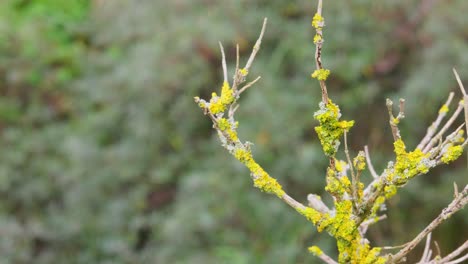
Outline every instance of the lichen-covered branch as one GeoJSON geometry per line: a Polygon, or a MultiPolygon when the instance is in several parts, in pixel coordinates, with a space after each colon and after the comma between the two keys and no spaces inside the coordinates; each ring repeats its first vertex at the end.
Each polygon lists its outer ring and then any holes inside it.
{"type": "Polygon", "coordinates": [[[320,219],[321,213],[315,209],[304,205],[294,199],[285,192],[280,184],[263,169],[255,160],[250,149],[250,143],[241,141],[238,136],[237,129],[239,124],[234,117],[235,112],[238,106],[236,103],[241,93],[261,78],[257,77],[254,81],[248,83],[240,89],[235,89],[235,87],[239,87],[245,80],[249,70],[260,47],[261,42],[266,26],[266,18],[265,20],[260,35],[244,68],[240,69],[238,59],[236,61],[236,68],[233,80],[232,89],[227,76],[227,66],[226,59],[223,47],[219,42],[222,56],[222,66],[224,78],[220,96],[213,92],[211,99],[207,101],[198,97],[193,98],[205,114],[209,116],[213,123],[213,127],[217,130],[221,143],[232,155],[249,169],[255,186],[265,192],[274,194],[307,218],[320,219]],[[224,117],[227,111],[227,118],[224,117]]]}
{"type": "MultiPolygon", "coordinates": [[[[235,119],[235,114],[239,107],[237,103],[241,95],[261,78],[245,83],[256,55],[259,51],[267,22],[265,18],[261,32],[244,67],[240,69],[239,46],[236,46],[236,67],[231,84],[229,80],[225,53],[221,43],[219,44],[222,57],[223,84],[219,95],[214,91],[208,101],[195,96],[195,102],[211,120],[223,147],[249,170],[254,186],[267,193],[273,194],[297,211],[315,226],[319,232],[324,231],[336,239],[338,257],[336,262],[317,246],[311,246],[308,250],[326,263],[379,264],[402,261],[409,252],[427,236],[427,242],[420,263],[438,263],[442,260],[452,263],[463,261],[467,256],[460,256],[468,246],[463,246],[441,260],[439,256],[431,260],[430,239],[429,233],[468,202],[468,186],[460,193],[456,192],[455,199],[433,222],[411,241],[401,247],[402,249],[394,254],[381,254],[382,247],[373,247],[365,237],[369,226],[387,218],[380,212],[386,201],[397,194],[398,190],[419,175],[425,174],[438,165],[451,163],[460,157],[468,143],[464,138],[464,125],[468,130],[468,97],[456,71],[454,72],[464,98],[448,120],[443,124],[444,117],[448,114],[450,104],[455,95],[451,92],[446,102],[440,109],[437,118],[427,130],[426,134],[416,148],[412,150],[407,147],[398,126],[405,116],[405,99],[400,99],[398,116],[393,115],[393,102],[388,99],[386,103],[392,132],[395,158],[389,162],[382,173],[378,174],[372,165],[370,154],[367,146],[352,159],[348,145],[347,134],[354,125],[354,121],[341,120],[340,107],[329,98],[325,82],[330,74],[330,70],[324,68],[321,57],[324,40],[323,33],[325,21],[322,15],[322,0],[318,0],[317,11],[312,20],[312,25],[316,31],[314,38],[315,47],[315,71],[310,75],[320,83],[322,98],[318,110],[313,114],[318,123],[315,129],[324,154],[329,158],[329,166],[326,172],[326,185],[324,189],[333,197],[333,206],[327,206],[319,195],[311,194],[307,195],[308,207],[286,193],[278,181],[267,173],[254,158],[251,149],[251,143],[240,139],[237,132],[240,123],[235,119]],[[464,108],[465,112],[465,123],[446,135],[464,108]],[[336,159],[343,135],[346,161],[336,159]],[[373,179],[366,187],[361,177],[367,166],[373,179]]],[[[394,249],[397,247],[384,247],[384,249],[394,249]]]]}

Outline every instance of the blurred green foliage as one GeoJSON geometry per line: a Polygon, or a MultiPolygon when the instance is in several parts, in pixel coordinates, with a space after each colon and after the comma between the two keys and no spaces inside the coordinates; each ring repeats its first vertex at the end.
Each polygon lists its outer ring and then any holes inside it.
{"type": "MultiPolygon", "coordinates": [[[[315,11],[315,1],[245,0],[228,1],[76,0],[2,0],[0,5],[0,254],[3,263],[306,263],[314,259],[304,249],[313,242],[332,255],[335,249],[326,234],[317,235],[313,227],[282,203],[253,189],[246,170],[222,150],[208,121],[193,102],[193,95],[205,96],[221,84],[220,57],[216,41],[223,41],[232,71],[236,44],[240,43],[241,59],[245,60],[258,34],[263,16],[270,20],[262,47],[250,75],[262,75],[261,81],[242,98],[239,112],[240,136],[255,143],[254,150],[259,162],[301,202],[309,192],[320,193],[324,185],[326,161],[313,130],[313,113],[320,99],[319,85],[309,77],[314,68],[311,19],[315,11]]],[[[434,117],[449,91],[458,89],[450,69],[455,66],[466,81],[468,70],[466,1],[455,0],[447,4],[440,2],[426,12],[423,0],[378,1],[361,0],[357,1],[325,1],[324,14],[326,21],[323,61],[332,72],[328,86],[333,99],[340,104],[346,119],[356,119],[357,123],[350,135],[351,149],[356,152],[368,143],[377,169],[382,169],[391,155],[391,136],[383,99],[402,96],[407,99],[407,117],[402,126],[403,136],[414,145],[434,117]]],[[[375,245],[402,244],[419,232],[451,199],[453,180],[465,185],[466,163],[462,160],[457,164],[422,177],[406,187],[389,205],[388,220],[369,230],[375,245]]],[[[433,234],[444,253],[461,243],[468,229],[467,212],[461,212],[433,234]]]]}

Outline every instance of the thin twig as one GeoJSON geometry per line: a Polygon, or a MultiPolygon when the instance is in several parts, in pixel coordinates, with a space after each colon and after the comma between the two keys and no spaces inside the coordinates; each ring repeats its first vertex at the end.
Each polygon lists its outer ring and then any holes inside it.
{"type": "Polygon", "coordinates": [[[450,127],[456,119],[463,109],[463,105],[459,104],[459,105],[455,111],[447,122],[439,132],[436,136],[433,137],[429,143],[423,150],[424,153],[427,153],[434,145],[439,139],[443,137],[443,135],[450,127]]]}
{"type": "Polygon", "coordinates": [[[236,44],[236,66],[235,71],[236,69],[236,74],[238,74],[239,68],[240,57],[239,52],[239,44],[236,44]]]}
{"type": "Polygon", "coordinates": [[[242,93],[247,89],[257,82],[260,78],[261,80],[261,76],[258,76],[257,78],[252,81],[248,83],[240,89],[238,94],[240,95],[242,93]]]}
{"type": "MultiPolygon", "coordinates": [[[[426,145],[430,140],[437,130],[440,125],[443,118],[447,115],[447,111],[439,111],[438,115],[435,121],[428,127],[426,135],[424,137],[417,147],[418,149],[423,150],[426,145]]],[[[454,96],[454,92],[450,92],[449,96],[447,100],[444,105],[448,107],[449,107],[454,96]]]]}
{"type": "Polygon", "coordinates": [[[404,117],[405,119],[405,99],[401,98],[399,100],[399,112],[397,118],[399,120],[403,119],[404,117]]]}
{"type": "MultiPolygon", "coordinates": [[[[430,249],[431,239],[431,234],[433,233],[429,233],[426,238],[426,242],[422,256],[419,262],[417,263],[423,263],[428,261],[428,257],[430,249]]],[[[430,260],[430,257],[429,258],[430,260]]]]}
{"type": "Polygon", "coordinates": [[[455,76],[460,88],[462,93],[464,97],[467,96],[468,96],[468,94],[467,94],[462,82],[461,81],[461,80],[456,70],[455,69],[454,67],[453,70],[455,76]]]}
{"type": "Polygon", "coordinates": [[[445,140],[436,147],[433,152],[431,156],[431,158],[438,154],[437,158],[434,160],[437,160],[443,156],[443,153],[439,153],[441,149],[442,151],[447,145],[451,144],[456,143],[455,140],[459,134],[459,131],[466,125],[463,123],[453,132],[445,138],[445,140]]]}
{"type": "Polygon", "coordinates": [[[456,264],[461,263],[468,259],[468,254],[467,254],[462,257],[452,261],[445,263],[448,264],[456,264]]]}
{"type": "MultiPolygon", "coordinates": [[[[321,53],[322,49],[323,41],[320,41],[316,43],[316,49],[315,53],[316,67],[317,70],[323,69],[321,58],[321,53]]],[[[322,97],[322,101],[326,106],[328,103],[328,95],[327,88],[325,82],[326,81],[320,80],[319,81],[321,88],[322,97]]],[[[320,17],[322,14],[322,0],[318,1],[317,13],[320,17]]],[[[322,40],[323,38],[323,34],[322,29],[323,28],[319,27],[315,29],[317,34],[322,40]]]]}
{"type": "Polygon", "coordinates": [[[226,82],[228,81],[227,66],[225,54],[224,49],[221,42],[219,42],[220,49],[222,54],[222,66],[223,72],[224,82],[226,82]]]}
{"type": "Polygon", "coordinates": [[[362,236],[364,236],[367,231],[369,226],[383,220],[387,218],[387,215],[383,215],[378,217],[370,219],[367,220],[362,222],[359,228],[359,230],[362,236]]]}
{"type": "Polygon", "coordinates": [[[351,160],[348,148],[347,137],[347,131],[344,131],[344,137],[345,153],[349,166],[351,174],[352,183],[351,186],[352,190],[353,204],[356,211],[358,207],[358,205],[357,184],[358,184],[353,164],[351,160]]]}
{"type": "Polygon", "coordinates": [[[373,166],[370,156],[367,144],[366,146],[364,146],[365,155],[368,167],[371,174],[374,179],[378,178],[379,176],[376,172],[373,166]]]}
{"type": "Polygon", "coordinates": [[[437,252],[436,256],[440,256],[441,255],[441,251],[438,243],[436,242],[438,241],[434,241],[434,244],[436,248],[437,252]]]}
{"type": "Polygon", "coordinates": [[[450,261],[461,254],[462,253],[467,249],[468,249],[468,240],[462,244],[462,245],[452,252],[443,258],[437,261],[437,263],[445,263],[448,261],[450,261]]]}
{"type": "Polygon", "coordinates": [[[464,105],[465,123],[466,127],[466,131],[468,134],[468,95],[458,74],[456,70],[453,67],[453,70],[461,91],[463,95],[464,105]]]}
{"type": "Polygon", "coordinates": [[[267,19],[268,18],[264,18],[264,20],[260,35],[256,42],[254,46],[251,54],[246,64],[245,69],[245,70],[249,71],[250,68],[256,55],[260,48],[263,36],[266,29],[267,19]]]}
{"type": "MultiPolygon", "coordinates": [[[[387,98],[386,101],[386,105],[388,110],[389,118],[389,123],[391,127],[392,131],[392,136],[393,134],[394,141],[396,141],[401,138],[399,128],[398,130],[398,125],[400,114],[395,118],[393,114],[393,101],[387,98]]],[[[402,116],[404,117],[404,113],[402,116]]],[[[401,106],[400,109],[401,111],[401,106]]]]}
{"type": "Polygon", "coordinates": [[[328,264],[338,264],[338,262],[337,262],[327,255],[325,253],[321,252],[321,254],[316,256],[318,257],[323,261],[328,264]]]}

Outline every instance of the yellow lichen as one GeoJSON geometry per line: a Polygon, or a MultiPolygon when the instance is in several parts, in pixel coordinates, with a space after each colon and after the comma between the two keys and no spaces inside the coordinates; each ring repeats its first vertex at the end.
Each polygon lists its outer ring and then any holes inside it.
{"type": "Polygon", "coordinates": [[[312,246],[308,248],[309,252],[313,253],[316,256],[321,256],[323,253],[321,249],[317,246],[312,246]]]}
{"type": "Polygon", "coordinates": [[[339,107],[330,100],[327,105],[320,103],[320,110],[314,113],[314,118],[319,121],[320,125],[314,128],[317,133],[323,149],[325,154],[330,157],[333,157],[336,153],[340,144],[339,139],[345,131],[347,131],[354,125],[354,121],[338,121],[341,116],[340,112],[339,107]]]}
{"type": "Polygon", "coordinates": [[[353,219],[352,208],[352,202],[348,200],[335,203],[336,211],[336,215],[332,218],[327,219],[321,223],[329,233],[337,239],[337,243],[339,254],[339,263],[350,263],[354,264],[369,263],[377,263],[381,264],[385,263],[386,258],[379,256],[380,248],[371,248],[368,243],[362,243],[362,237],[358,231],[357,224],[353,219]]]}
{"type": "Polygon", "coordinates": [[[388,185],[390,186],[386,186],[384,189],[385,198],[388,199],[394,196],[397,192],[397,187],[394,185],[388,185]]]}
{"type": "Polygon", "coordinates": [[[449,107],[445,104],[440,108],[439,112],[440,114],[449,112],[449,107]]]}
{"type": "Polygon", "coordinates": [[[347,163],[345,161],[341,160],[339,160],[335,159],[335,167],[337,171],[343,174],[345,174],[346,170],[347,163]]]}
{"type": "Polygon", "coordinates": [[[234,141],[238,141],[238,138],[237,133],[235,130],[236,126],[232,126],[230,122],[225,118],[220,118],[217,123],[218,127],[221,131],[225,131],[229,140],[234,141]]]}
{"type": "Polygon", "coordinates": [[[350,189],[351,183],[347,176],[338,174],[333,170],[330,168],[328,168],[327,173],[326,179],[327,183],[325,190],[331,194],[338,197],[342,197],[344,193],[349,193],[350,189]]]}
{"type": "Polygon", "coordinates": [[[223,84],[220,97],[218,97],[216,93],[212,93],[212,97],[210,101],[210,104],[209,109],[212,114],[217,114],[225,111],[228,105],[230,105],[234,100],[234,96],[233,91],[230,87],[228,82],[225,81],[223,84]]]}
{"type": "Polygon", "coordinates": [[[244,75],[244,77],[248,75],[248,70],[244,68],[243,68],[239,70],[239,72],[243,77],[244,75]]]}
{"type": "Polygon", "coordinates": [[[396,155],[396,161],[394,167],[395,175],[388,175],[387,179],[391,176],[394,184],[401,185],[405,184],[408,180],[419,174],[424,174],[428,172],[430,168],[427,162],[423,162],[424,159],[428,160],[430,154],[424,154],[419,148],[411,152],[406,152],[406,147],[402,139],[398,139],[398,140],[394,142],[394,151],[396,155]]]}
{"type": "Polygon", "coordinates": [[[314,224],[316,224],[323,218],[322,213],[319,212],[312,208],[308,207],[304,208],[306,209],[296,208],[296,209],[301,215],[305,216],[307,220],[308,220],[314,224]]]}
{"type": "Polygon", "coordinates": [[[218,128],[222,131],[223,131],[230,128],[230,126],[229,122],[226,118],[222,118],[218,120],[218,128]]]}
{"type": "Polygon", "coordinates": [[[371,211],[371,215],[375,215],[377,213],[381,206],[385,201],[385,196],[379,196],[375,201],[372,207],[371,211]]]}
{"type": "Polygon", "coordinates": [[[324,19],[320,14],[316,13],[313,18],[312,22],[312,26],[317,29],[321,29],[319,28],[323,27],[324,21],[324,19]]]}
{"type": "Polygon", "coordinates": [[[325,81],[328,77],[330,74],[330,70],[326,69],[317,69],[319,70],[315,70],[311,75],[312,78],[315,78],[320,81],[325,81]]]}
{"type": "Polygon", "coordinates": [[[360,151],[356,157],[354,158],[353,163],[354,167],[359,171],[363,171],[365,168],[366,167],[365,156],[364,152],[360,151]]]}
{"type": "Polygon", "coordinates": [[[254,182],[254,186],[265,192],[274,194],[281,198],[285,193],[280,184],[273,178],[268,175],[258,163],[256,163],[250,151],[248,151],[242,148],[236,148],[233,155],[237,159],[242,163],[249,169],[253,176],[254,182]]]}
{"type": "Polygon", "coordinates": [[[313,41],[315,44],[319,44],[318,43],[323,41],[323,39],[321,35],[317,34],[316,33],[313,39],[313,41]]]}
{"type": "Polygon", "coordinates": [[[455,146],[449,146],[446,151],[443,155],[441,159],[441,161],[447,164],[459,158],[463,152],[463,147],[459,145],[455,146]]]}

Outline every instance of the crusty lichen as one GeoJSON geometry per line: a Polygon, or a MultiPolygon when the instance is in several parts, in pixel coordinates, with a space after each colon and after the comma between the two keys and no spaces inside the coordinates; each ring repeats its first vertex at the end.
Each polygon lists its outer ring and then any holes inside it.
{"type": "MultiPolygon", "coordinates": [[[[317,69],[319,70],[315,70],[311,75],[311,77],[316,79],[320,81],[325,81],[328,77],[330,74],[330,70],[326,69],[317,69]]],[[[315,43],[315,39],[314,37],[314,41],[315,43]]]]}
{"type": "Polygon", "coordinates": [[[441,161],[447,164],[457,159],[462,155],[463,151],[463,147],[459,145],[453,146],[452,144],[451,147],[450,145],[442,156],[441,161]]]}
{"type": "Polygon", "coordinates": [[[356,157],[354,158],[353,163],[354,167],[359,171],[363,171],[366,167],[365,155],[363,151],[360,151],[356,157]]]}
{"type": "Polygon", "coordinates": [[[431,162],[429,158],[431,154],[427,153],[423,153],[420,149],[416,149],[411,152],[406,152],[406,148],[405,144],[402,139],[399,139],[394,142],[394,151],[396,155],[396,161],[394,165],[394,174],[390,172],[387,176],[388,181],[393,183],[397,185],[402,185],[407,184],[408,180],[420,174],[424,174],[428,172],[431,167],[435,166],[435,163],[431,162]]]}
{"type": "Polygon", "coordinates": [[[317,134],[322,145],[323,150],[326,155],[333,158],[337,151],[340,144],[339,140],[345,131],[347,131],[354,125],[354,121],[339,121],[341,115],[339,107],[330,100],[326,106],[322,101],[320,104],[320,110],[314,113],[314,118],[319,121],[320,125],[314,128],[317,134]]]}
{"type": "MultiPolygon", "coordinates": [[[[386,259],[387,258],[379,256],[380,248],[371,248],[368,242],[364,241],[358,230],[357,224],[353,216],[353,206],[351,200],[345,200],[335,203],[336,211],[334,217],[327,214],[323,215],[318,225],[318,231],[326,230],[329,233],[336,238],[339,254],[339,263],[351,263],[355,264],[359,263],[385,263],[386,259]]],[[[318,253],[317,248],[308,249],[314,254],[318,253]]]]}
{"type": "Polygon", "coordinates": [[[313,208],[307,207],[304,209],[298,207],[298,208],[295,209],[302,215],[305,216],[307,220],[308,220],[314,224],[316,224],[323,219],[323,214],[313,208]]]}
{"type": "Polygon", "coordinates": [[[313,253],[316,256],[320,256],[324,253],[323,252],[318,246],[312,246],[308,248],[309,252],[313,253]]]}
{"type": "Polygon", "coordinates": [[[274,194],[281,198],[285,193],[280,184],[266,172],[264,170],[258,163],[254,160],[250,151],[240,147],[237,147],[234,151],[233,155],[237,159],[247,167],[250,171],[253,176],[254,182],[254,186],[265,192],[274,194]]]}
{"type": "Polygon", "coordinates": [[[442,106],[439,111],[440,115],[441,114],[449,112],[449,107],[445,104],[443,105],[442,106]]]}
{"type": "Polygon", "coordinates": [[[209,109],[212,114],[217,114],[225,111],[228,105],[230,105],[234,100],[234,93],[232,89],[230,88],[229,84],[226,80],[223,84],[221,91],[221,96],[219,96],[215,93],[212,93],[212,97],[209,104],[209,109]]]}
{"type": "Polygon", "coordinates": [[[238,141],[238,138],[237,133],[235,129],[237,128],[237,123],[232,123],[232,125],[230,121],[225,118],[220,118],[218,121],[218,127],[220,130],[225,132],[227,136],[230,141],[234,142],[238,141]]]}
{"type": "Polygon", "coordinates": [[[327,183],[325,190],[331,194],[336,197],[342,197],[346,193],[350,193],[351,182],[347,176],[342,174],[337,171],[333,170],[332,168],[328,168],[327,173],[326,179],[327,183]]]}

